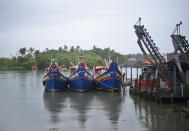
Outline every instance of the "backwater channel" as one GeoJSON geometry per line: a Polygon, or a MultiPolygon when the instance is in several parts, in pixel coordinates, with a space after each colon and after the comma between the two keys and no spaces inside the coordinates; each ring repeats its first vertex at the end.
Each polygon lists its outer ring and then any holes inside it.
{"type": "Polygon", "coordinates": [[[42,77],[45,71],[0,71],[0,131],[189,131],[189,116],[179,110],[182,107],[186,107],[186,103],[174,104],[158,104],[148,100],[144,100],[137,97],[130,96],[127,87],[124,91],[114,93],[110,92],[94,91],[82,93],[68,91],[52,93],[52,92],[45,92],[42,84],[42,77]]]}

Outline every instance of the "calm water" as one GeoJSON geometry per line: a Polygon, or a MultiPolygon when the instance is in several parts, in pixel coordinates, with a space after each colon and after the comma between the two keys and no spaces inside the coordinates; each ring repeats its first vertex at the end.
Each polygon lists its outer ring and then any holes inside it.
{"type": "Polygon", "coordinates": [[[113,130],[127,131],[189,131],[189,117],[179,111],[179,108],[186,105],[179,104],[181,105],[161,104],[161,105],[136,98],[132,98],[127,91],[118,93],[102,92],[96,91],[92,92],[80,93],[68,91],[64,92],[54,93],[44,92],[44,89],[42,85],[42,76],[44,72],[38,71],[0,71],[0,131],[46,131],[53,130],[54,127],[59,131],[102,131],[115,131],[113,130]]]}

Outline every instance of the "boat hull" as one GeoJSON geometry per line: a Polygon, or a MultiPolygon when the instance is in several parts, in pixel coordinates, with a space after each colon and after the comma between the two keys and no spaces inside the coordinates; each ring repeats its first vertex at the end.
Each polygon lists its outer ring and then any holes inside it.
{"type": "Polygon", "coordinates": [[[61,80],[57,79],[50,79],[46,81],[44,81],[44,86],[46,90],[51,91],[59,91],[67,89],[68,85],[66,81],[61,80]]]}
{"type": "Polygon", "coordinates": [[[72,90],[80,92],[83,92],[91,90],[93,86],[93,84],[92,80],[87,79],[83,78],[79,78],[75,80],[72,80],[70,83],[70,87],[68,87],[72,90]]]}
{"type": "Polygon", "coordinates": [[[70,75],[69,80],[70,89],[75,91],[84,92],[92,89],[93,85],[93,81],[94,79],[92,75],[86,70],[86,65],[85,63],[81,61],[82,62],[78,63],[78,68],[70,75]]]}
{"type": "Polygon", "coordinates": [[[97,89],[101,90],[116,91],[120,91],[121,89],[121,81],[119,79],[115,78],[108,78],[108,79],[101,81],[97,81],[97,89]]]}
{"type": "Polygon", "coordinates": [[[105,90],[116,91],[120,91],[121,89],[122,79],[122,75],[120,71],[119,70],[117,62],[113,61],[112,62],[106,72],[101,75],[99,75],[96,79],[97,85],[97,89],[105,90]]]}

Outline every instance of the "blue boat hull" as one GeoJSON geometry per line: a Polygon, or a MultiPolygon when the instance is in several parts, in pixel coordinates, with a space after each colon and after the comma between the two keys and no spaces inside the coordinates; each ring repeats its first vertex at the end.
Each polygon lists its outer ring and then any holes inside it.
{"type": "Polygon", "coordinates": [[[96,78],[97,84],[97,89],[109,90],[114,91],[119,90],[117,91],[121,90],[122,79],[122,75],[120,71],[119,70],[117,62],[113,61],[112,62],[109,67],[107,71],[101,75],[96,78]]]}
{"type": "Polygon", "coordinates": [[[81,61],[78,65],[78,68],[70,75],[69,80],[70,80],[69,83],[70,87],[69,87],[70,89],[75,91],[84,92],[92,89],[93,85],[93,79],[94,79],[92,75],[86,70],[86,65],[85,63],[81,61]]]}
{"type": "Polygon", "coordinates": [[[109,78],[109,79],[102,81],[98,81],[97,84],[97,89],[106,90],[114,91],[118,91],[121,90],[121,81],[115,78],[109,78]]]}
{"type": "Polygon", "coordinates": [[[53,91],[58,91],[67,89],[68,85],[66,81],[64,81],[56,79],[50,79],[52,80],[48,80],[44,82],[44,86],[46,90],[53,91]]]}
{"type": "Polygon", "coordinates": [[[75,91],[84,92],[92,89],[93,85],[93,82],[90,80],[82,78],[79,78],[79,79],[71,81],[70,84],[70,88],[69,86],[70,89],[75,91]]]}

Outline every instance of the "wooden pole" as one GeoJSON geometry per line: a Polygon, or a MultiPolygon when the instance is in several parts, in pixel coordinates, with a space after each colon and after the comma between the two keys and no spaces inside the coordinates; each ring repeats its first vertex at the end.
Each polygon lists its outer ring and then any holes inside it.
{"type": "Polygon", "coordinates": [[[138,79],[138,67],[135,69],[137,70],[137,74],[136,78],[138,79]]]}
{"type": "Polygon", "coordinates": [[[153,75],[151,86],[150,90],[153,91],[155,79],[155,74],[156,76],[155,72],[154,70],[153,75]]]}
{"type": "Polygon", "coordinates": [[[148,78],[149,80],[148,73],[145,77],[145,89],[147,92],[148,88],[148,78]]]}
{"type": "MultiPolygon", "coordinates": [[[[160,89],[159,91],[160,85],[160,77],[159,73],[157,73],[157,77],[156,86],[156,90],[155,101],[157,102],[161,102],[161,98],[159,97],[159,93],[160,89]]],[[[157,70],[159,69],[158,67],[157,70]]]]}
{"type": "Polygon", "coordinates": [[[141,84],[142,80],[141,82],[142,78],[142,75],[140,75],[139,78],[139,92],[141,92],[141,84]]]}
{"type": "Polygon", "coordinates": [[[126,68],[126,74],[125,72],[126,76],[126,83],[127,81],[127,75],[128,77],[127,72],[127,66],[126,68]]]}
{"type": "MultiPolygon", "coordinates": [[[[159,94],[160,84],[160,76],[158,72],[157,74],[157,80],[156,89],[158,94],[159,94]]],[[[158,69],[159,71],[159,68],[158,69]]]]}
{"type": "MultiPolygon", "coordinates": [[[[174,88],[174,92],[178,93],[178,92],[176,92],[177,91],[176,88],[178,88],[176,87],[176,65],[175,64],[173,64],[173,88],[174,88]]],[[[180,92],[179,93],[180,93],[180,92]]]]}
{"type": "Polygon", "coordinates": [[[131,68],[131,83],[132,81],[132,66],[131,68]]]}

